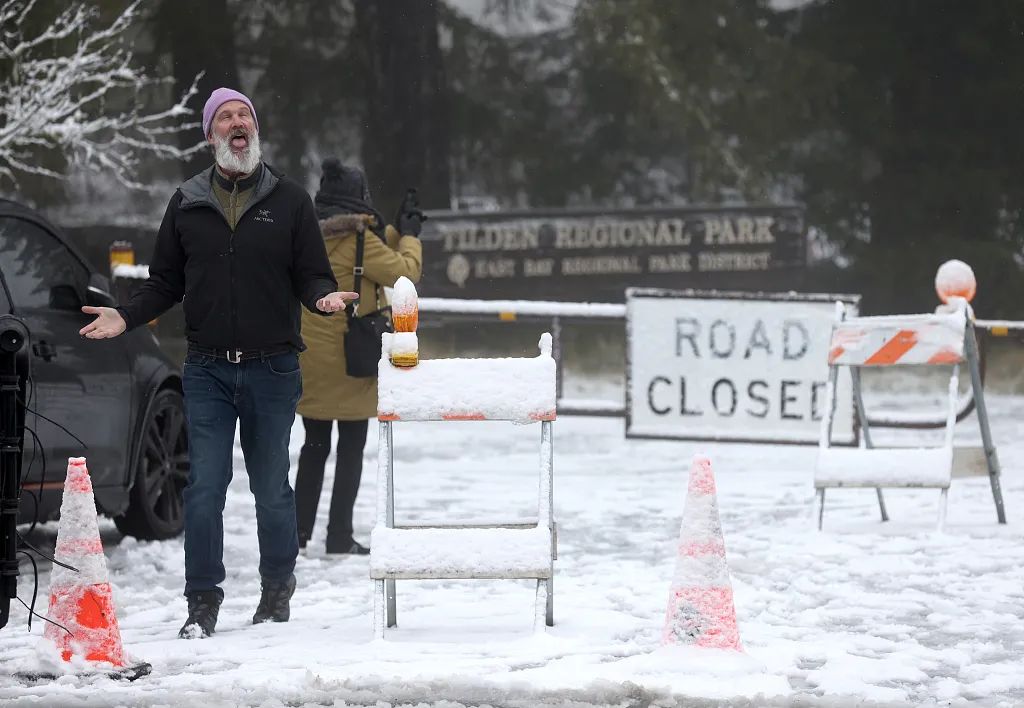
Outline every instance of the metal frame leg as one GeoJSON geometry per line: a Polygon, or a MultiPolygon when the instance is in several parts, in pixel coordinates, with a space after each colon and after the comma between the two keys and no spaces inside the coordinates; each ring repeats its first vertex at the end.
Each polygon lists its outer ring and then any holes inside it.
{"type": "Polygon", "coordinates": [[[949,489],[948,487],[941,490],[938,521],[937,528],[940,532],[944,530],[947,515],[948,497],[949,489]]]}
{"type": "Polygon", "coordinates": [[[821,531],[823,527],[823,519],[825,500],[825,488],[823,487],[818,489],[818,530],[821,531]]]}
{"type": "Polygon", "coordinates": [[[973,322],[968,319],[968,325],[965,344],[974,398],[989,474],[991,487],[996,508],[998,523],[1003,524],[1007,523],[1000,481],[1000,469],[995,447],[992,439],[983,391],[984,387],[980,370],[978,345],[973,322]]]}
{"type": "Polygon", "coordinates": [[[376,639],[384,640],[385,630],[385,580],[379,579],[374,581],[374,594],[373,609],[374,613],[373,624],[373,632],[376,639]]]}
{"type": "MultiPolygon", "coordinates": [[[[394,515],[394,458],[393,435],[393,425],[389,421],[387,429],[388,460],[387,469],[386,521],[386,526],[393,529],[395,524],[394,515]]],[[[397,626],[396,584],[394,579],[385,579],[384,584],[384,599],[386,603],[386,611],[387,627],[392,628],[397,626]]]]}
{"type": "Polygon", "coordinates": [[[554,626],[554,612],[553,608],[554,600],[554,580],[553,577],[546,579],[546,597],[545,620],[545,624],[549,627],[554,626]]]}
{"type": "Polygon", "coordinates": [[[882,488],[876,488],[876,492],[880,510],[881,518],[882,522],[886,522],[889,521],[889,516],[888,516],[882,491],[882,488]]]}
{"type": "MultiPolygon", "coordinates": [[[[850,366],[851,381],[855,406],[864,440],[865,447],[869,449],[874,447],[871,438],[870,429],[862,394],[860,374],[859,368],[855,366],[850,366]]],[[[882,522],[888,522],[889,518],[885,504],[883,494],[881,488],[876,488],[876,493],[879,505],[880,513],[882,522]]]]}

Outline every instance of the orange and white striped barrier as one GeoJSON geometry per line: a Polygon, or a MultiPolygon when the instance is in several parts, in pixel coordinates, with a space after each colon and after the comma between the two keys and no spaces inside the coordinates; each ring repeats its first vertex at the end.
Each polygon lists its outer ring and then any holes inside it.
{"type": "Polygon", "coordinates": [[[930,314],[846,318],[842,304],[837,302],[837,319],[832,332],[828,362],[830,371],[814,478],[818,499],[818,528],[822,529],[826,489],[838,487],[875,487],[882,521],[888,521],[882,487],[938,488],[940,492],[938,528],[944,528],[949,488],[954,477],[988,475],[999,523],[1006,523],[1000,480],[1000,466],[991,434],[985,402],[973,313],[968,303],[977,290],[973,271],[962,261],[948,261],[939,268],[936,278],[936,290],[944,304],[930,314]],[[875,447],[862,393],[860,368],[910,366],[915,365],[945,365],[951,368],[946,394],[945,432],[941,445],[910,447],[875,447]],[[833,447],[832,426],[836,411],[838,368],[848,367],[862,442],[859,448],[833,447]],[[970,377],[973,400],[982,440],[981,446],[954,445],[954,427],[956,422],[960,366],[965,364],[970,377]]]}
{"type": "Polygon", "coordinates": [[[716,487],[710,459],[697,454],[692,460],[688,490],[680,532],[677,561],[671,588],[662,640],[663,645],[688,645],[706,648],[732,649],[742,651],[724,542],[716,496],[716,487]]]}
{"type": "Polygon", "coordinates": [[[966,302],[960,299],[958,308],[950,313],[887,317],[862,317],[838,323],[832,333],[829,352],[829,365],[869,366],[958,364],[964,360],[964,338],[966,323],[966,302]]]}
{"type": "Polygon", "coordinates": [[[131,667],[123,648],[98,527],[93,489],[85,458],[70,458],[63,494],[55,555],[55,559],[71,569],[55,564],[51,574],[49,612],[50,619],[64,627],[48,624],[44,635],[54,642],[65,662],[70,662],[74,656],[89,662],[103,662],[116,668],[135,672],[133,678],[148,672],[148,663],[131,667]]]}

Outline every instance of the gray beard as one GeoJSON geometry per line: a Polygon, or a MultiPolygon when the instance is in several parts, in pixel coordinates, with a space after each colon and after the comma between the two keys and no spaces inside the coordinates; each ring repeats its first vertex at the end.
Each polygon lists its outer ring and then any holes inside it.
{"type": "Polygon", "coordinates": [[[229,139],[214,135],[214,152],[216,164],[225,172],[234,173],[240,173],[246,175],[252,173],[260,163],[262,156],[260,143],[257,131],[248,136],[250,145],[240,153],[236,153],[231,150],[229,139]]]}

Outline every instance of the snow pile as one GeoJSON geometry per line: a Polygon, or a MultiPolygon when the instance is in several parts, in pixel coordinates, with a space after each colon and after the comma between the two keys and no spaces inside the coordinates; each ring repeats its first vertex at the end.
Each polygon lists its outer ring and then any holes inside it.
{"type": "Polygon", "coordinates": [[[396,420],[507,420],[524,423],[554,419],[556,407],[556,366],[551,354],[551,336],[545,332],[540,341],[541,354],[536,358],[452,359],[423,360],[413,368],[394,367],[388,360],[396,338],[385,335],[378,379],[378,418],[396,420]]]}
{"type": "Polygon", "coordinates": [[[483,529],[451,528],[390,528],[376,525],[371,534],[370,576],[374,578],[392,577],[441,578],[536,578],[549,577],[551,570],[551,535],[548,529],[540,526],[524,529],[491,528],[483,529]]]}

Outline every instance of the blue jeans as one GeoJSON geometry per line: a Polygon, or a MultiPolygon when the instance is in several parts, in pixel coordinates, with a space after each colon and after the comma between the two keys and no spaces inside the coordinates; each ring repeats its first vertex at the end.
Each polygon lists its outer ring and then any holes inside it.
{"type": "Polygon", "coordinates": [[[219,585],[226,579],[223,561],[223,514],[227,489],[232,478],[232,462],[236,420],[239,425],[241,446],[255,503],[260,557],[259,571],[262,578],[273,582],[286,580],[293,572],[298,551],[294,493],[288,482],[290,433],[302,388],[297,353],[287,353],[235,363],[189,351],[185,362],[183,382],[191,461],[190,478],[184,492],[185,542],[185,593],[215,590],[224,595],[219,585]]]}

